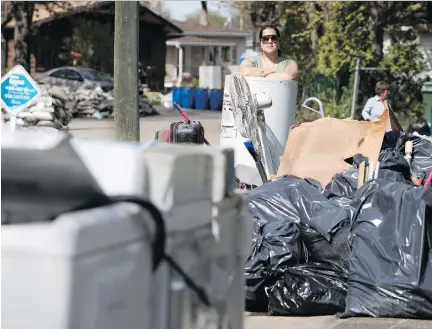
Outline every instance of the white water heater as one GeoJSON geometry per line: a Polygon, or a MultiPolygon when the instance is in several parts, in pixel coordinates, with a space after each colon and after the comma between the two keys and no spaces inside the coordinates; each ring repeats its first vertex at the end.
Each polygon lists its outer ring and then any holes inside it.
{"type": "MultiPolygon", "coordinates": [[[[270,128],[283,151],[285,147],[291,125],[294,123],[296,112],[296,102],[298,85],[296,81],[256,77],[245,77],[252,95],[256,97],[258,106],[263,109],[266,124],[270,128]]],[[[255,167],[255,162],[249,152],[244,145],[245,141],[250,139],[246,136],[241,136],[240,129],[236,126],[236,122],[232,108],[232,104],[230,95],[229,76],[225,76],[225,84],[220,137],[220,145],[224,147],[230,147],[235,149],[235,166],[244,165],[255,167]]],[[[270,171],[266,165],[267,175],[276,174],[270,171]]]]}
{"type": "Polygon", "coordinates": [[[199,69],[199,86],[200,88],[211,89],[221,89],[222,87],[222,70],[221,66],[200,66],[199,69]]]}

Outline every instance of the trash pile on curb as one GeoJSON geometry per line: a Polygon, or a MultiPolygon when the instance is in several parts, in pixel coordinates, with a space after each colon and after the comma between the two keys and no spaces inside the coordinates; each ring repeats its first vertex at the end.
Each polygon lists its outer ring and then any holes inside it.
{"type": "MultiPolygon", "coordinates": [[[[23,127],[29,127],[33,126],[54,128],[59,130],[63,129],[67,129],[67,127],[72,118],[72,111],[68,110],[68,105],[74,98],[67,88],[55,86],[43,85],[43,84],[39,86],[41,92],[41,96],[35,104],[18,113],[17,118],[17,125],[23,127]]],[[[3,117],[5,122],[9,121],[10,118],[8,114],[3,117]]]]}
{"type": "Polygon", "coordinates": [[[359,185],[359,173],[362,173],[365,157],[359,154],[350,159],[351,167],[333,176],[330,182],[323,188],[318,180],[284,175],[251,190],[249,194],[249,210],[253,216],[254,230],[252,251],[245,266],[246,286],[246,303],[248,311],[267,311],[272,315],[292,316],[337,315],[342,318],[357,316],[388,317],[424,319],[432,318],[432,185],[432,143],[429,139],[411,134],[392,131],[385,134],[379,155],[380,169],[359,185]],[[411,164],[405,156],[412,141],[411,164]]]}

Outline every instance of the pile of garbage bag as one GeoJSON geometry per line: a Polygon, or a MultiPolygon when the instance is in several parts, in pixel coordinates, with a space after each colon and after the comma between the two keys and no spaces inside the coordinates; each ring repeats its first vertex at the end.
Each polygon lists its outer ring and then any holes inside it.
{"type": "Polygon", "coordinates": [[[336,174],[328,185],[323,188],[318,181],[289,175],[279,177],[251,190],[248,197],[249,207],[254,223],[252,250],[245,265],[246,287],[246,306],[248,311],[267,311],[273,315],[296,316],[337,314],[341,318],[358,316],[414,318],[421,319],[432,318],[432,187],[425,187],[427,179],[416,185],[411,178],[413,174],[418,177],[428,177],[432,171],[432,143],[428,140],[408,133],[390,132],[385,134],[379,158],[380,166],[378,178],[368,180],[358,189],[358,163],[363,160],[360,154],[346,161],[354,165],[344,172],[336,174]],[[413,151],[411,165],[404,157],[405,142],[409,140],[413,142],[413,151]]]}

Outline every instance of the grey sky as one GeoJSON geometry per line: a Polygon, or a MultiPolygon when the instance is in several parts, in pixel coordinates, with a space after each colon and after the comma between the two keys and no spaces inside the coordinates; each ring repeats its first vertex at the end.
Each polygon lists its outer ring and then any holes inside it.
{"type": "MultiPolygon", "coordinates": [[[[169,9],[172,18],[178,20],[185,20],[187,15],[195,13],[201,9],[201,1],[194,1],[172,0],[164,0],[164,6],[169,9]]],[[[218,7],[218,1],[208,1],[208,11],[219,11],[223,15],[227,17],[230,15],[227,9],[222,7],[218,7]]]]}

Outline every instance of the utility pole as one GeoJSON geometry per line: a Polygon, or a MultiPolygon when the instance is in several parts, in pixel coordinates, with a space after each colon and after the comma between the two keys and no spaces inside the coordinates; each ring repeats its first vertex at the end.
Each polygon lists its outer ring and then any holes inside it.
{"type": "Polygon", "coordinates": [[[115,8],[114,59],[114,96],[115,100],[114,113],[114,120],[116,132],[116,139],[124,141],[139,141],[140,137],[139,119],[138,80],[139,39],[139,1],[115,1],[115,8]]]}
{"type": "Polygon", "coordinates": [[[358,58],[356,61],[355,75],[354,82],[353,94],[352,99],[351,114],[351,118],[354,119],[356,107],[357,100],[358,94],[359,81],[360,75],[359,76],[360,70],[360,61],[358,58]]]}

